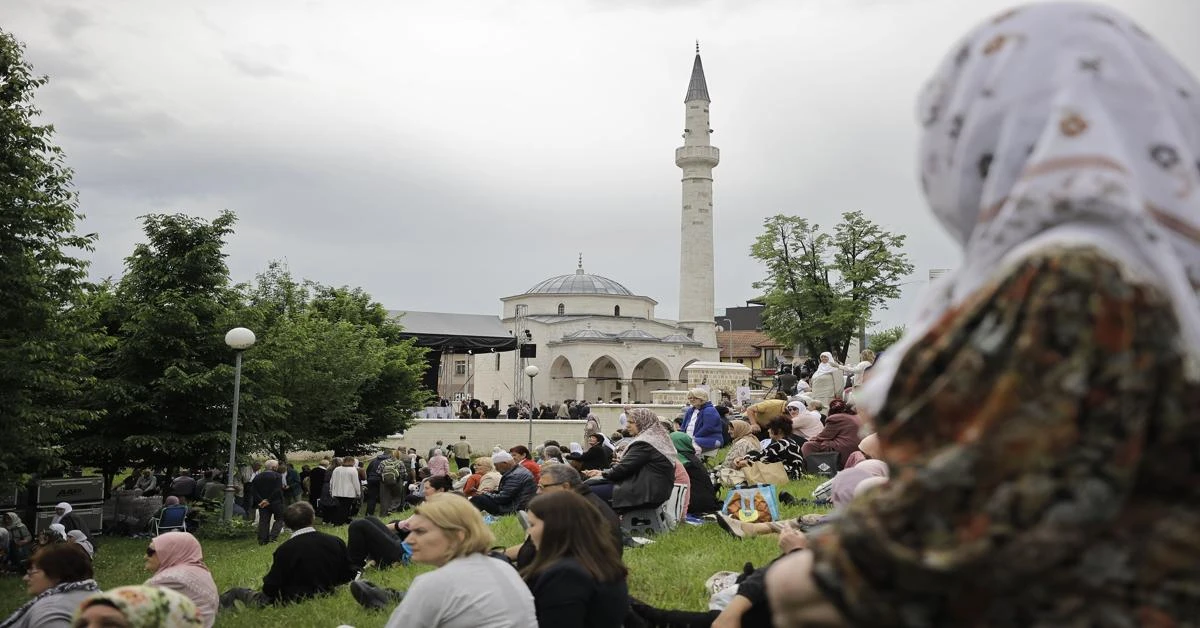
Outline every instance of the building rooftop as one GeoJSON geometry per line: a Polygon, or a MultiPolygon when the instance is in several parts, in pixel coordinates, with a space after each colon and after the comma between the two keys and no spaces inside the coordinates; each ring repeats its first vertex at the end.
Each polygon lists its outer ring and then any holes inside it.
{"type": "Polygon", "coordinates": [[[708,92],[700,55],[697,49],[692,72],[684,102],[700,101],[711,102],[708,92]]]}
{"type": "Polygon", "coordinates": [[[525,292],[525,294],[592,294],[630,296],[634,296],[632,292],[618,282],[605,277],[586,273],[581,263],[574,274],[555,276],[538,283],[525,292]]]}

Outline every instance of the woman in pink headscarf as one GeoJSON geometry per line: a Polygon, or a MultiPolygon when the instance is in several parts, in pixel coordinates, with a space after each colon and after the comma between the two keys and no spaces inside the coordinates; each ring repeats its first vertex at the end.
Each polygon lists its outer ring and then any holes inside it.
{"type": "Polygon", "coordinates": [[[193,535],[185,532],[169,532],[152,538],[146,552],[145,568],[154,574],[145,582],[145,586],[159,587],[176,591],[190,599],[198,609],[205,628],[212,628],[219,606],[219,594],[211,573],[203,561],[202,547],[193,535]]]}

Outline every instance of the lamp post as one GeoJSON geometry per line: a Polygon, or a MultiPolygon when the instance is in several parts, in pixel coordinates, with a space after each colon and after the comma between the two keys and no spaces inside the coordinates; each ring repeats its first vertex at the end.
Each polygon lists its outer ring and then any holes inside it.
{"type": "MultiPolygon", "coordinates": [[[[241,369],[242,365],[242,353],[256,342],[255,334],[249,329],[242,327],[238,327],[228,331],[225,337],[226,344],[235,351],[235,367],[233,409],[230,443],[230,454],[226,482],[222,517],[223,521],[228,522],[232,520],[235,494],[236,452],[241,369]]],[[[248,486],[243,488],[248,491],[248,486]]]]}
{"type": "Polygon", "coordinates": [[[530,451],[533,452],[532,438],[534,403],[533,380],[539,374],[540,370],[536,365],[530,365],[524,368],[525,375],[529,377],[530,383],[529,399],[530,409],[528,428],[528,446],[530,451]]]}
{"type": "Polygon", "coordinates": [[[727,350],[729,354],[730,361],[733,361],[732,351],[733,345],[733,336],[732,338],[733,324],[730,318],[724,318],[720,320],[723,320],[728,326],[724,329],[731,334],[727,343],[727,350]]]}

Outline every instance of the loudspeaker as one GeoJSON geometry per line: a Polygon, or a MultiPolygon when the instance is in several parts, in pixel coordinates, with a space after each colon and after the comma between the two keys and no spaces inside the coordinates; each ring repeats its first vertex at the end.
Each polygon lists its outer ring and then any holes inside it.
{"type": "Polygon", "coordinates": [[[531,344],[524,344],[520,346],[520,358],[536,358],[536,344],[529,343],[531,344]]]}

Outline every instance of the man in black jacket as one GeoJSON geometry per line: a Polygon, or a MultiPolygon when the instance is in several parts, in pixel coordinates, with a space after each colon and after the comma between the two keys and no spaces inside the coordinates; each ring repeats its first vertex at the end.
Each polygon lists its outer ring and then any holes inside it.
{"type": "Polygon", "coordinates": [[[278,465],[277,461],[269,460],[264,464],[264,468],[256,474],[250,485],[253,502],[258,510],[259,519],[257,536],[260,545],[264,545],[277,539],[283,527],[284,503],[283,478],[277,471],[278,465]]]}
{"type": "Polygon", "coordinates": [[[351,581],[356,574],[348,558],[346,545],[340,538],[317,531],[313,528],[315,513],[311,505],[304,501],[289,505],[284,514],[284,520],[289,528],[293,530],[292,536],[275,550],[271,568],[264,578],[261,593],[244,588],[235,588],[223,594],[220,599],[222,608],[231,608],[236,599],[248,605],[259,606],[276,603],[284,604],[331,593],[340,585],[351,581]]]}
{"type": "Polygon", "coordinates": [[[517,463],[509,452],[500,452],[492,455],[493,466],[503,475],[495,493],[480,493],[470,498],[471,503],[481,510],[494,515],[511,514],[517,510],[525,508],[536,493],[537,487],[533,475],[529,470],[517,463]]]}

